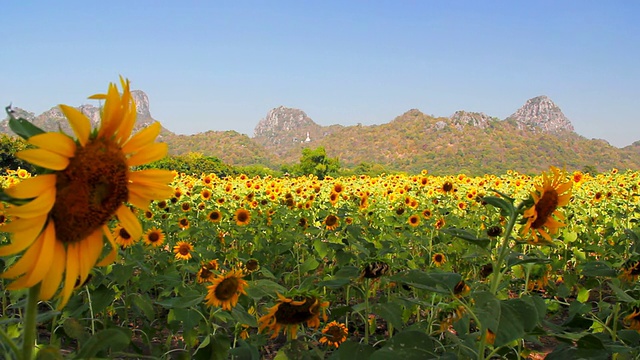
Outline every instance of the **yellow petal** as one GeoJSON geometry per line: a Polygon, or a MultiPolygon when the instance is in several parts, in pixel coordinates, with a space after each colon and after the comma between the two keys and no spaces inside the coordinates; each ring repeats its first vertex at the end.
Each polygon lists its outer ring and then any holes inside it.
{"type": "Polygon", "coordinates": [[[159,122],[155,122],[138,132],[127,141],[124,145],[122,149],[125,154],[128,154],[138,152],[142,148],[154,142],[156,138],[159,134],[161,130],[161,126],[159,122]]]}
{"type": "Polygon", "coordinates": [[[51,188],[46,190],[39,196],[25,205],[11,207],[6,210],[6,214],[13,216],[17,216],[21,218],[32,218],[39,217],[49,212],[54,205],[56,192],[55,188],[51,188]]]}
{"type": "Polygon", "coordinates": [[[122,112],[123,112],[120,95],[115,84],[111,83],[109,87],[102,113],[101,122],[98,132],[98,137],[103,138],[109,138],[115,134],[122,118],[122,112]]]}
{"type": "Polygon", "coordinates": [[[80,252],[83,256],[80,260],[79,283],[83,285],[90,271],[96,263],[103,249],[103,232],[102,228],[98,228],[84,240],[79,243],[80,248],[80,252]]]}
{"type": "Polygon", "coordinates": [[[122,205],[116,212],[119,221],[123,227],[124,227],[134,240],[138,240],[142,235],[142,228],[140,223],[137,218],[126,205],[122,205]]]}
{"type": "Polygon", "coordinates": [[[1,278],[14,278],[26,273],[31,269],[37,267],[37,259],[38,259],[43,246],[44,240],[43,236],[39,236],[29,249],[25,252],[21,258],[6,271],[0,275],[1,278]]]}
{"type": "Polygon", "coordinates": [[[55,241],[55,244],[53,256],[55,259],[51,265],[50,270],[45,276],[42,282],[40,292],[40,299],[44,301],[51,299],[58,289],[62,278],[66,263],[66,251],[61,241],[55,241]]]}
{"type": "Polygon", "coordinates": [[[79,143],[83,146],[88,142],[91,130],[91,123],[89,119],[81,112],[77,109],[66,105],[59,105],[66,118],[67,118],[77,138],[79,143]]]}
{"type": "Polygon", "coordinates": [[[169,170],[155,169],[146,169],[144,170],[136,171],[129,173],[129,180],[133,182],[156,183],[163,184],[167,184],[174,180],[175,176],[173,172],[169,170]]]}
{"type": "Polygon", "coordinates": [[[171,196],[174,190],[170,186],[166,185],[146,184],[129,184],[128,188],[129,192],[133,192],[137,195],[145,198],[149,200],[160,200],[165,199],[171,196]]]}
{"type": "Polygon", "coordinates": [[[21,278],[13,283],[7,288],[11,289],[29,288],[40,282],[50,270],[51,265],[54,259],[54,251],[56,239],[55,234],[55,229],[52,221],[40,236],[36,244],[42,245],[32,266],[31,271],[29,271],[21,278]]]}
{"type": "Polygon", "coordinates": [[[95,265],[100,267],[108,265],[112,263],[116,260],[118,247],[115,242],[108,227],[104,224],[102,228],[104,235],[107,239],[111,246],[110,252],[99,262],[95,265]]]}
{"type": "Polygon", "coordinates": [[[50,132],[32,136],[28,140],[29,143],[57,154],[70,158],[75,155],[76,147],[76,143],[68,135],[57,132],[50,132]]]}
{"type": "Polygon", "coordinates": [[[61,301],[58,305],[57,309],[60,310],[66,305],[73,290],[78,277],[79,257],[77,243],[72,243],[67,246],[66,253],[67,253],[66,258],[65,276],[64,285],[62,291],[62,297],[61,301]]]}
{"type": "Polygon", "coordinates": [[[154,143],[146,146],[142,148],[136,153],[127,159],[127,166],[137,166],[152,162],[163,158],[167,155],[168,147],[166,143],[154,143]]]}
{"type": "Polygon", "coordinates": [[[26,179],[17,184],[5,189],[4,192],[14,198],[19,199],[27,199],[36,197],[45,191],[52,188],[55,189],[56,181],[56,174],[45,174],[26,179]]]}
{"type": "Polygon", "coordinates": [[[151,201],[148,197],[139,195],[138,193],[134,192],[129,188],[129,191],[128,198],[127,202],[133,205],[138,208],[147,211],[151,201]]]}
{"type": "Polygon", "coordinates": [[[11,244],[0,247],[0,256],[16,254],[22,251],[31,245],[39,236],[48,217],[48,215],[45,215],[30,219],[25,219],[21,218],[3,226],[2,231],[5,232],[13,232],[12,240],[11,244]]]}
{"type": "Polygon", "coordinates": [[[47,150],[41,149],[30,149],[17,152],[15,156],[30,163],[47,169],[56,170],[64,170],[69,164],[69,158],[52,152],[47,150]]]}

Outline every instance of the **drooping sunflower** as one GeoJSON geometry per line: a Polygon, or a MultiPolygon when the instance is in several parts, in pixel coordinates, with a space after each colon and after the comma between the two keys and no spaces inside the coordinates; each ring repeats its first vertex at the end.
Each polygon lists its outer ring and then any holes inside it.
{"type": "Polygon", "coordinates": [[[213,281],[215,279],[215,275],[213,271],[218,269],[219,267],[218,261],[215,259],[205,263],[203,263],[196,276],[197,282],[201,283],[213,281]]]}
{"type": "Polygon", "coordinates": [[[113,232],[113,237],[116,243],[122,247],[125,248],[132,246],[135,242],[135,239],[129,234],[125,228],[119,225],[120,226],[117,226],[113,232]]]}
{"type": "Polygon", "coordinates": [[[325,326],[321,332],[325,335],[320,338],[319,342],[330,346],[334,346],[337,348],[347,339],[348,333],[348,329],[345,324],[336,321],[332,321],[325,326]]]}
{"type": "Polygon", "coordinates": [[[144,243],[147,245],[151,245],[154,247],[158,247],[162,245],[165,237],[162,229],[154,228],[148,229],[144,236],[144,243]]]}
{"type": "Polygon", "coordinates": [[[70,106],[59,105],[78,139],[59,132],[42,133],[28,137],[27,142],[37,147],[17,152],[16,157],[51,171],[44,174],[29,178],[4,191],[15,199],[33,199],[24,205],[10,207],[6,213],[16,219],[3,227],[3,231],[12,233],[12,243],[0,248],[0,256],[14,255],[24,252],[21,258],[0,277],[16,280],[7,289],[29,288],[41,282],[39,299],[50,300],[58,291],[61,285],[59,309],[66,304],[78,279],[83,283],[93,267],[107,265],[115,260],[117,247],[107,226],[108,221],[115,215],[121,224],[134,239],[141,238],[142,228],[137,218],[125,203],[147,210],[151,200],[167,198],[172,190],[167,184],[174,178],[170,171],[152,169],[131,171],[130,167],[158,160],[167,154],[167,144],[154,142],[161,129],[160,123],[154,123],[132,136],[133,127],[136,121],[136,106],[129,88],[129,82],[121,78],[123,93],[119,94],[116,84],[110,84],[107,94],[93,95],[92,99],[104,100],[99,128],[92,130],[90,120],[78,110],[70,106]],[[111,251],[99,262],[104,246],[104,237],[111,244],[111,251]]]}
{"type": "Polygon", "coordinates": [[[532,243],[536,244],[541,241],[552,242],[551,236],[557,233],[559,228],[567,225],[556,220],[552,215],[554,215],[562,221],[566,218],[557,208],[568,204],[571,196],[572,180],[566,180],[566,174],[553,166],[550,168],[552,174],[543,173],[543,177],[542,184],[535,184],[536,191],[532,192],[531,195],[534,201],[534,205],[525,211],[523,217],[528,220],[521,230],[522,237],[532,235],[532,243]],[[538,238],[538,234],[542,236],[542,240],[538,238]]]}
{"type": "Polygon", "coordinates": [[[271,338],[276,338],[282,328],[285,335],[288,335],[289,339],[295,339],[297,335],[297,331],[298,325],[306,322],[307,326],[311,327],[318,328],[320,324],[320,314],[322,313],[323,318],[326,322],[326,309],[330,302],[323,301],[316,296],[309,294],[301,296],[288,297],[278,294],[278,303],[270,308],[268,313],[259,319],[258,331],[261,332],[268,328],[272,333],[271,338]]]}
{"type": "Polygon", "coordinates": [[[250,222],[251,217],[249,211],[243,208],[239,208],[241,209],[236,210],[235,215],[236,224],[240,226],[248,225],[250,222]]]}
{"type": "Polygon", "coordinates": [[[239,270],[231,270],[225,274],[217,276],[213,281],[212,285],[208,286],[208,292],[205,298],[207,300],[206,304],[210,306],[222,307],[225,310],[230,310],[237,305],[240,294],[246,294],[245,287],[249,285],[247,283],[243,278],[244,274],[239,270]]]}
{"type": "Polygon", "coordinates": [[[175,254],[175,258],[179,260],[188,260],[192,258],[193,245],[188,242],[184,241],[178,241],[176,245],[173,247],[173,251],[175,254]]]}

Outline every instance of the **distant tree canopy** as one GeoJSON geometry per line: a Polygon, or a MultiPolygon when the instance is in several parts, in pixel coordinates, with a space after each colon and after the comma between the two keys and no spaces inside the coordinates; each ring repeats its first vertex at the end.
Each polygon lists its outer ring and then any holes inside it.
{"type": "Polygon", "coordinates": [[[15,170],[19,168],[25,169],[31,173],[35,173],[35,167],[29,163],[22,160],[16,157],[14,153],[28,148],[28,144],[18,137],[12,137],[5,134],[0,134],[0,167],[4,170],[8,169],[15,170]]]}
{"type": "Polygon", "coordinates": [[[202,174],[215,174],[219,177],[232,176],[238,173],[233,167],[223,163],[220,159],[210,156],[206,156],[200,153],[188,153],[184,155],[174,156],[168,156],[158,161],[139,167],[143,169],[148,168],[156,168],[170,170],[174,170],[181,173],[198,176],[202,174]]]}
{"type": "Polygon", "coordinates": [[[302,155],[299,164],[288,166],[286,165],[282,167],[282,172],[290,174],[294,176],[300,176],[312,174],[316,176],[320,179],[323,179],[327,176],[339,176],[340,164],[338,158],[329,158],[324,147],[319,147],[315,149],[306,148],[302,150],[302,155]]]}

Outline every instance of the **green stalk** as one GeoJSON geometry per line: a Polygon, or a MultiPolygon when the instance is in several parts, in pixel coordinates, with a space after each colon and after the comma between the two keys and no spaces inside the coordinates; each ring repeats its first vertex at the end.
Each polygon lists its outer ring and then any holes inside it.
{"type": "Polygon", "coordinates": [[[36,340],[36,319],[38,311],[37,307],[41,284],[40,282],[29,289],[27,302],[25,310],[23,342],[22,346],[23,348],[23,352],[22,360],[31,360],[33,357],[33,351],[36,340]]]}
{"type": "Polygon", "coordinates": [[[512,231],[518,217],[518,214],[523,204],[521,202],[510,217],[505,233],[503,241],[500,248],[499,256],[494,265],[494,273],[493,279],[491,285],[491,294],[496,295],[498,287],[502,277],[502,275],[505,270],[501,270],[501,266],[507,254],[508,254],[509,246],[510,235],[512,231]]]}

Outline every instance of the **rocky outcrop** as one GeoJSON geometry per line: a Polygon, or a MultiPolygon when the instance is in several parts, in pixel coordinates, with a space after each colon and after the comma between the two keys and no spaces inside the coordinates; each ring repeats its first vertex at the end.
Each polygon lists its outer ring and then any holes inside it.
{"type": "Polygon", "coordinates": [[[461,111],[457,111],[449,117],[453,125],[460,129],[463,125],[468,125],[484,129],[487,127],[489,122],[494,121],[494,119],[484,113],[472,112],[461,111]]]}
{"type": "MultiPolygon", "coordinates": [[[[46,131],[62,131],[70,135],[74,134],[58,105],[48,110],[37,116],[20,108],[13,108],[13,116],[17,118],[23,118],[30,121],[35,125],[46,131]]],[[[143,128],[156,121],[151,115],[148,97],[142,90],[133,90],[131,93],[136,105],[137,118],[134,127],[134,132],[143,128]]],[[[89,104],[84,104],[76,108],[89,118],[94,128],[100,125],[100,107],[89,104]]],[[[8,125],[8,117],[0,123],[0,132],[13,134],[8,125]]],[[[162,127],[161,136],[164,135],[172,134],[168,129],[162,127]]]]}
{"type": "Polygon", "coordinates": [[[525,104],[513,114],[506,119],[509,120],[515,120],[519,129],[532,129],[555,133],[565,131],[574,131],[574,127],[566,116],[562,112],[560,108],[548,97],[543,95],[527,100],[525,104]]]}

